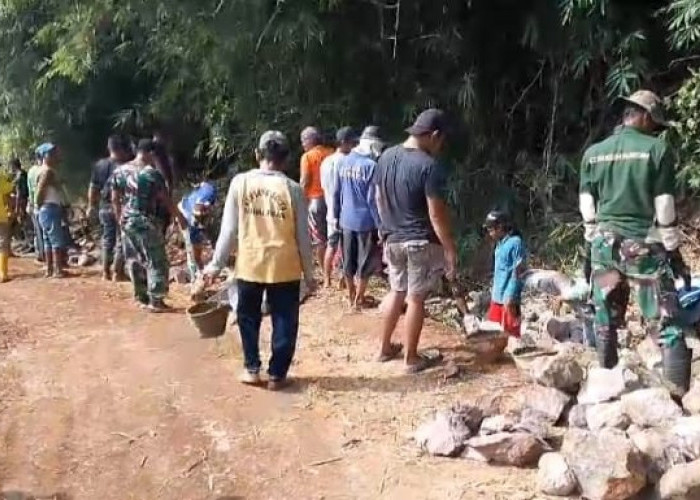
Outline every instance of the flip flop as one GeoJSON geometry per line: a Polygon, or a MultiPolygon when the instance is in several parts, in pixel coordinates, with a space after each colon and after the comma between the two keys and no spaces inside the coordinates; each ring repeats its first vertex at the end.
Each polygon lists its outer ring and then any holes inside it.
{"type": "Polygon", "coordinates": [[[381,363],[386,363],[391,361],[397,358],[401,353],[403,349],[403,345],[399,343],[392,343],[390,349],[391,349],[390,353],[382,353],[378,356],[377,361],[381,363]]]}
{"type": "Polygon", "coordinates": [[[417,374],[426,370],[433,367],[437,366],[442,361],[443,357],[439,352],[434,353],[423,353],[419,354],[419,360],[417,363],[410,365],[406,365],[405,369],[405,373],[410,375],[417,374]]]}

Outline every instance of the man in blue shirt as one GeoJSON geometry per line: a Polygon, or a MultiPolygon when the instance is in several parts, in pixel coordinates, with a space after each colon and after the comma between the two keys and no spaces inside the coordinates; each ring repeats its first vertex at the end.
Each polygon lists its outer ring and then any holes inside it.
{"type": "Polygon", "coordinates": [[[377,127],[367,127],[361,136],[359,144],[350,153],[339,161],[334,196],[334,215],[342,232],[343,268],[347,284],[349,305],[358,312],[364,304],[366,290],[369,278],[372,273],[372,259],[378,239],[377,232],[380,222],[375,199],[375,188],[373,182],[374,172],[377,164],[376,160],[381,153],[383,143],[379,137],[377,127]]]}
{"type": "Polygon", "coordinates": [[[188,227],[182,231],[185,242],[187,258],[187,266],[191,281],[193,284],[198,274],[203,268],[202,254],[204,247],[205,240],[214,241],[216,237],[217,231],[213,224],[212,210],[217,198],[216,186],[208,182],[202,182],[191,192],[184,196],[178,205],[178,208],[188,223],[188,227]]]}

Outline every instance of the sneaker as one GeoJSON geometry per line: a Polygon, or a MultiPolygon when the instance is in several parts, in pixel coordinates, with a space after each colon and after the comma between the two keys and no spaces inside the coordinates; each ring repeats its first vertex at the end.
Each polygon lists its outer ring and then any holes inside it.
{"type": "Polygon", "coordinates": [[[149,304],[147,308],[149,312],[154,313],[164,313],[168,312],[172,310],[172,308],[165,304],[162,299],[151,299],[149,304]]]}
{"type": "Polygon", "coordinates": [[[258,372],[252,372],[245,370],[239,377],[239,382],[248,385],[258,385],[262,382],[258,372]]]}
{"type": "Polygon", "coordinates": [[[285,389],[291,385],[291,381],[287,378],[270,377],[267,386],[268,390],[273,391],[279,391],[285,389]]]}

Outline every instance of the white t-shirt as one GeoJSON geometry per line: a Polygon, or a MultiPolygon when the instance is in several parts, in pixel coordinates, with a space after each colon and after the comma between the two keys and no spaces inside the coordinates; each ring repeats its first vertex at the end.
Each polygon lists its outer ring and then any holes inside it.
{"type": "Polygon", "coordinates": [[[334,192],[336,188],[338,167],[340,160],[347,156],[338,150],[323,160],[320,168],[321,184],[324,194],[325,201],[327,209],[327,218],[328,230],[329,236],[335,229],[334,224],[335,220],[334,215],[334,192]]]}

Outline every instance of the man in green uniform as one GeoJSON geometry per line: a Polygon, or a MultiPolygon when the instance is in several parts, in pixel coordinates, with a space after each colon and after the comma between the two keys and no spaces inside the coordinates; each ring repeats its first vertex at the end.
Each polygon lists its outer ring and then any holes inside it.
{"type": "Polygon", "coordinates": [[[155,147],[152,141],[148,139],[140,142],[137,149],[137,156],[134,160],[115,169],[112,181],[112,200],[113,210],[120,224],[126,247],[126,269],[132,281],[136,300],[153,312],[162,312],[168,309],[163,300],[167,294],[169,281],[169,264],[166,252],[164,234],[157,211],[161,207],[172,217],[176,217],[183,230],[188,224],[174,205],[166,187],[163,177],[153,166],[153,154],[155,147]]]}
{"type": "Polygon", "coordinates": [[[580,209],[584,221],[587,252],[587,275],[592,279],[598,355],[601,366],[611,368],[617,364],[617,329],[623,325],[631,288],[635,290],[636,299],[649,331],[664,348],[664,373],[666,378],[684,390],[688,389],[690,374],[690,357],[678,319],[678,299],[673,277],[683,277],[689,284],[689,274],[679,251],[680,237],[676,223],[674,159],[666,143],[654,134],[666,126],[661,100],[653,92],[641,90],[626,98],[622,124],[607,139],[590,147],[584,154],[580,182],[580,209]]]}

